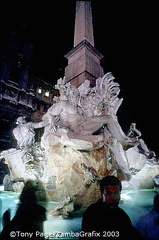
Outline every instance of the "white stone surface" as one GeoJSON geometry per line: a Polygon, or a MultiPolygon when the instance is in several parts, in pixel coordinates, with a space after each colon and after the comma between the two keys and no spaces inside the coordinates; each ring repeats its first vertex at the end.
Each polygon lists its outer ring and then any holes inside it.
{"type": "Polygon", "coordinates": [[[60,96],[56,98],[52,106],[50,107],[40,123],[27,122],[22,118],[18,118],[21,120],[13,131],[15,137],[17,141],[17,149],[10,149],[1,153],[5,158],[10,169],[10,175],[8,179],[6,177],[6,185],[12,185],[14,191],[20,191],[22,186],[21,183],[29,179],[38,179],[42,181],[50,199],[54,201],[60,201],[66,197],[72,198],[74,202],[82,206],[87,206],[98,199],[100,196],[98,183],[101,178],[108,174],[113,174],[120,178],[123,183],[123,188],[128,189],[132,189],[153,188],[153,178],[159,174],[159,166],[158,161],[145,144],[143,139],[141,139],[141,132],[136,129],[136,124],[131,124],[128,135],[124,133],[117,119],[117,111],[123,100],[117,97],[120,91],[119,84],[114,81],[114,77],[111,73],[107,73],[103,77],[98,79],[94,88],[90,88],[90,83],[87,79],[82,85],[77,88],[65,82],[65,78],[57,81],[56,87],[60,92],[60,96]],[[44,133],[39,144],[35,142],[35,134],[34,129],[44,127],[44,133]]]}

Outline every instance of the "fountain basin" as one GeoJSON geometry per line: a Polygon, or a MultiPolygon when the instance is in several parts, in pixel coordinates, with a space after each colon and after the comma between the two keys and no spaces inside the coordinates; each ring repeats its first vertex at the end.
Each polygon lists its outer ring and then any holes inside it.
{"type": "MultiPolygon", "coordinates": [[[[143,189],[138,191],[128,190],[123,190],[121,196],[120,207],[125,210],[131,219],[134,226],[135,226],[138,220],[141,216],[146,214],[152,209],[154,196],[159,193],[158,189],[143,189]]],[[[60,216],[48,216],[44,224],[44,232],[46,239],[59,239],[63,236],[63,239],[78,239],[79,231],[80,233],[82,219],[82,215],[85,209],[81,209],[72,213],[72,218],[68,219],[64,219],[60,216]]],[[[1,207],[0,218],[0,230],[2,230],[2,217],[4,212],[9,208],[11,209],[11,217],[13,217],[15,213],[19,198],[19,194],[11,191],[0,191],[0,203],[1,207]]],[[[40,203],[48,209],[57,203],[50,201],[46,204],[44,203],[40,203]]]]}

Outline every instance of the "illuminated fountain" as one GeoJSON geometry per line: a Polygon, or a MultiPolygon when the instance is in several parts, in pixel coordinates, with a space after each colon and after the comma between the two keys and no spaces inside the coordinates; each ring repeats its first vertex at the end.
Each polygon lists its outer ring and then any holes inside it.
{"type": "Polygon", "coordinates": [[[120,87],[111,72],[105,74],[100,64],[100,60],[104,57],[94,46],[93,24],[92,20],[91,1],[76,1],[76,7],[74,41],[74,48],[64,56],[68,59],[68,65],[65,69],[65,76],[57,81],[56,87],[59,91],[59,97],[55,97],[52,105],[44,115],[41,122],[37,123],[29,121],[24,117],[20,115],[17,120],[17,127],[13,129],[13,134],[17,142],[17,147],[2,152],[1,155],[5,158],[9,168],[9,174],[5,175],[4,182],[5,190],[11,190],[20,193],[27,179],[40,180],[44,184],[49,200],[60,202],[61,201],[68,203],[68,199],[76,205],[82,208],[97,200],[100,196],[98,183],[101,178],[109,173],[115,175],[122,181],[124,189],[142,189],[153,188],[154,184],[154,179],[159,171],[159,165],[154,153],[148,149],[141,137],[141,133],[136,127],[135,123],[131,124],[129,132],[125,135],[118,121],[117,112],[123,100],[119,97],[120,87]],[[39,142],[35,142],[35,132],[40,128],[44,128],[44,132],[39,142]]]}
{"type": "Polygon", "coordinates": [[[74,231],[80,231],[81,215],[84,208],[96,201],[100,197],[99,186],[99,180],[104,176],[109,174],[117,176],[122,182],[123,190],[123,208],[129,207],[127,199],[131,204],[137,194],[139,200],[139,193],[146,189],[145,194],[152,192],[151,196],[146,198],[149,199],[148,206],[152,205],[153,196],[157,193],[154,189],[154,178],[159,174],[159,164],[154,152],[150,151],[141,137],[141,132],[136,128],[136,124],[132,123],[128,133],[124,133],[118,121],[117,112],[122,103],[123,99],[119,97],[120,87],[113,75],[109,72],[104,75],[99,62],[101,55],[94,47],[94,43],[92,31],[92,26],[90,14],[90,1],[77,1],[77,6],[74,47],[67,56],[69,63],[66,69],[64,79],[60,78],[55,86],[59,91],[60,95],[54,99],[53,103],[39,123],[28,122],[25,117],[21,116],[17,119],[17,127],[13,129],[13,133],[17,142],[17,147],[1,152],[1,156],[4,157],[9,168],[9,173],[4,176],[4,189],[6,190],[1,192],[1,197],[2,209],[1,216],[8,207],[9,201],[8,199],[12,199],[12,204],[13,214],[20,193],[27,179],[38,180],[43,183],[49,202],[48,207],[48,219],[46,222],[46,232],[59,231],[64,232],[68,229],[74,231]],[[40,142],[35,142],[35,129],[45,128],[40,142]],[[78,35],[78,29],[81,25],[87,29],[78,35]],[[55,212],[64,217],[62,218],[53,216],[55,212]],[[74,219],[68,219],[71,213],[74,219]],[[88,21],[84,25],[82,21],[88,21]],[[84,14],[88,15],[82,19],[84,14]]]}
{"type": "Polygon", "coordinates": [[[102,77],[97,79],[95,87],[90,87],[90,81],[86,80],[78,87],[73,86],[69,83],[65,83],[65,78],[57,80],[56,88],[60,91],[60,96],[55,98],[53,104],[48,110],[39,123],[27,122],[24,117],[17,118],[17,127],[13,129],[13,133],[17,141],[17,149],[9,149],[1,153],[6,160],[9,167],[10,173],[5,176],[4,181],[5,189],[20,192],[27,179],[40,180],[44,186],[50,201],[63,202],[66,211],[73,211],[72,202],[81,208],[86,207],[100,197],[98,182],[104,176],[108,174],[116,175],[123,182],[123,189],[136,190],[135,188],[140,189],[153,189],[154,185],[154,177],[158,176],[159,168],[159,164],[153,153],[147,147],[141,137],[140,131],[136,129],[135,123],[131,124],[130,129],[126,136],[119,124],[117,117],[117,111],[123,100],[118,97],[120,90],[119,84],[115,80],[111,73],[107,73],[102,77]],[[44,127],[44,133],[41,138],[41,142],[35,142],[35,128],[41,128],[44,127]]]}
{"type": "Polygon", "coordinates": [[[4,212],[9,208],[11,209],[11,217],[14,216],[20,193],[27,179],[43,182],[48,199],[48,203],[40,203],[47,207],[48,213],[47,220],[44,224],[44,232],[46,236],[57,239],[61,236],[68,240],[70,235],[72,239],[78,239],[81,228],[82,214],[86,207],[97,200],[100,196],[99,187],[99,181],[104,175],[111,174],[117,176],[122,182],[123,188],[120,207],[127,212],[135,226],[140,216],[144,215],[151,210],[154,196],[159,192],[154,189],[154,183],[158,185],[159,164],[154,152],[150,151],[141,137],[141,132],[136,128],[136,124],[132,123],[127,134],[125,134],[119,124],[117,116],[117,112],[123,100],[119,98],[120,87],[110,72],[97,79],[95,87],[90,87],[90,81],[86,79],[79,87],[73,86],[65,81],[65,78],[57,80],[56,88],[60,91],[60,96],[55,98],[53,104],[48,110],[39,123],[27,122],[25,117],[18,117],[17,122],[17,127],[13,129],[13,133],[17,141],[17,147],[1,152],[1,156],[5,159],[9,169],[9,173],[4,176],[4,187],[5,191],[0,191],[0,203],[1,207],[0,218],[0,231],[2,228],[2,217],[4,212]],[[44,128],[44,132],[40,142],[35,142],[35,129],[44,128]]]}

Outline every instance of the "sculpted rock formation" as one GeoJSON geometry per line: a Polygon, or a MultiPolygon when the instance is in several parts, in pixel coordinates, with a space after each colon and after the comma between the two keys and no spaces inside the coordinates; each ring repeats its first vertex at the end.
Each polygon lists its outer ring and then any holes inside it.
{"type": "MultiPolygon", "coordinates": [[[[10,149],[1,153],[6,160],[10,170],[10,174],[6,175],[4,180],[6,189],[8,188],[20,192],[26,179],[39,179],[44,185],[49,199],[58,202],[62,202],[57,207],[58,212],[67,216],[67,208],[69,216],[69,211],[76,205],[84,207],[95,201],[99,198],[99,188],[98,183],[101,178],[109,173],[117,176],[122,180],[124,188],[134,189],[134,184],[139,188],[152,188],[154,183],[153,178],[158,175],[159,167],[158,161],[152,151],[149,150],[141,136],[141,132],[136,129],[136,124],[132,123],[127,134],[124,133],[118,121],[117,112],[123,100],[119,98],[120,88],[118,83],[116,83],[112,73],[108,73],[97,79],[95,87],[90,87],[90,82],[86,79],[84,83],[77,87],[65,82],[65,78],[58,80],[56,87],[59,91],[60,95],[54,99],[53,104],[44,115],[40,123],[27,122],[25,118],[19,117],[17,120],[18,126],[12,131],[17,141],[17,149],[10,149]],[[35,141],[35,128],[44,128],[44,132],[39,143],[35,141]],[[63,199],[71,199],[71,204],[67,207],[63,205],[63,199]],[[66,210],[60,210],[61,208],[66,210]]],[[[57,211],[52,208],[52,213],[57,211]]]]}
{"type": "Polygon", "coordinates": [[[104,77],[97,80],[96,87],[90,89],[90,82],[87,80],[78,88],[68,83],[65,83],[64,79],[60,79],[56,86],[60,92],[60,96],[52,106],[43,117],[43,120],[50,123],[45,127],[45,132],[42,138],[42,145],[44,148],[50,146],[56,145],[57,143],[62,141],[71,142],[75,148],[82,149],[91,149],[97,145],[98,145],[100,141],[104,141],[104,135],[99,133],[96,135],[95,133],[106,127],[113,137],[117,139],[122,145],[126,149],[137,144],[132,139],[125,135],[120,126],[117,119],[116,113],[122,101],[122,99],[117,98],[120,91],[119,84],[114,82],[114,78],[111,73],[107,73],[104,77]]]}

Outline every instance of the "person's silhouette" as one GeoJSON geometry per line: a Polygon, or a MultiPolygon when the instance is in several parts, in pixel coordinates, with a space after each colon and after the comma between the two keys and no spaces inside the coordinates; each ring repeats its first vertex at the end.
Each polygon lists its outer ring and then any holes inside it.
{"type": "Polygon", "coordinates": [[[142,238],[140,234],[137,230],[132,224],[131,220],[125,211],[119,207],[120,195],[122,187],[120,180],[116,177],[107,175],[100,181],[100,185],[101,197],[96,203],[90,205],[86,210],[83,215],[81,232],[80,239],[98,239],[102,240],[106,239],[113,240],[141,240],[142,238]]]}
{"type": "MultiPolygon", "coordinates": [[[[0,239],[3,240],[7,240],[15,238],[14,239],[14,240],[19,239],[27,240],[28,239],[46,239],[44,238],[43,229],[43,224],[46,219],[46,209],[42,205],[38,204],[38,197],[39,195],[43,197],[43,200],[46,200],[46,197],[44,189],[40,181],[38,181],[28,180],[25,185],[22,191],[19,199],[20,201],[15,215],[12,220],[8,223],[4,222],[4,226],[3,229],[0,234],[0,239]]],[[[5,211],[9,213],[9,210],[5,211]]],[[[4,213],[5,217],[6,213],[4,213]]]]}
{"type": "Polygon", "coordinates": [[[146,214],[141,216],[138,221],[136,225],[137,228],[141,233],[143,237],[143,240],[158,240],[159,238],[159,194],[158,194],[154,196],[153,207],[150,211],[150,212],[146,214]]]}

